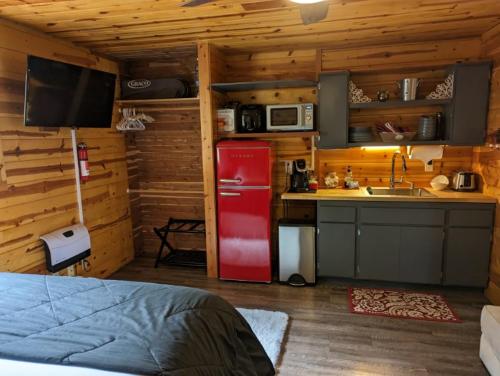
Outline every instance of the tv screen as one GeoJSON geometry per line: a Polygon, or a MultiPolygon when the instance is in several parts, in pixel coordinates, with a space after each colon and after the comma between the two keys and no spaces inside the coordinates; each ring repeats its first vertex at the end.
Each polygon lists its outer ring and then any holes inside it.
{"type": "Polygon", "coordinates": [[[101,128],[110,127],[112,116],[115,88],[116,75],[109,73],[28,55],[28,63],[25,94],[25,107],[24,120],[26,126],[50,127],[101,128]]]}

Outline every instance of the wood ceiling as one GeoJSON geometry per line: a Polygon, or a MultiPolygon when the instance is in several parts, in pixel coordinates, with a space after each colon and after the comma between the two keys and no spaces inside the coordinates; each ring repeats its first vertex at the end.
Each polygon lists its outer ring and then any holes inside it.
{"type": "Polygon", "coordinates": [[[0,17],[36,28],[57,37],[64,38],[86,47],[97,53],[120,59],[145,58],[168,55],[169,51],[182,54],[186,46],[193,46],[197,41],[208,40],[219,46],[238,51],[246,51],[258,49],[304,48],[321,46],[336,47],[395,43],[403,41],[435,40],[478,36],[500,23],[500,0],[331,0],[327,18],[319,23],[306,26],[302,24],[298,6],[286,0],[220,0],[198,7],[180,7],[182,0],[4,0],[0,2],[0,17]]]}

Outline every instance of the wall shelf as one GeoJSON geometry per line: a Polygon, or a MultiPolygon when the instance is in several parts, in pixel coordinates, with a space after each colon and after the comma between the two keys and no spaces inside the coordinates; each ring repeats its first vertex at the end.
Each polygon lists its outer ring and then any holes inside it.
{"type": "Polygon", "coordinates": [[[376,101],[364,103],[350,103],[349,106],[352,109],[388,108],[409,107],[432,106],[438,106],[447,105],[452,102],[452,98],[447,99],[421,99],[409,101],[397,100],[390,100],[383,102],[376,101]]]}
{"type": "Polygon", "coordinates": [[[409,141],[396,141],[387,143],[387,142],[376,141],[366,142],[350,142],[346,145],[349,147],[366,147],[373,146],[377,147],[390,146],[402,146],[425,145],[445,145],[450,141],[444,140],[430,140],[426,141],[413,140],[409,141]]]}
{"type": "Polygon", "coordinates": [[[194,104],[199,102],[199,98],[195,97],[193,98],[178,98],[156,99],[146,99],[124,100],[116,100],[115,103],[122,106],[144,105],[167,104],[194,104]]]}
{"type": "Polygon", "coordinates": [[[275,80],[273,81],[259,81],[245,82],[223,83],[213,83],[211,86],[212,89],[216,91],[225,93],[226,92],[242,91],[259,90],[272,89],[295,88],[306,87],[317,88],[317,82],[308,80],[275,80]]]}
{"type": "Polygon", "coordinates": [[[318,131],[300,131],[296,132],[281,132],[247,133],[220,133],[217,135],[221,138],[290,138],[297,137],[302,138],[316,136],[320,135],[318,131]]]}

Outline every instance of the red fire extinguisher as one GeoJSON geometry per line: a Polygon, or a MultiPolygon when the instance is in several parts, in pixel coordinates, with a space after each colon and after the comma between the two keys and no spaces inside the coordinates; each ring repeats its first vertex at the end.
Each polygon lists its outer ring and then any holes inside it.
{"type": "Polygon", "coordinates": [[[80,180],[83,184],[89,180],[90,173],[88,159],[88,149],[86,144],[84,143],[79,143],[78,146],[78,158],[79,164],[80,180]]]}

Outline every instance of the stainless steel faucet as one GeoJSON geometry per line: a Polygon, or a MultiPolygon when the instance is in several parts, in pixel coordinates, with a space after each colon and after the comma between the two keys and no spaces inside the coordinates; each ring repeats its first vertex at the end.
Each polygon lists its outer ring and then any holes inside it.
{"type": "MultiPolygon", "coordinates": [[[[389,183],[389,187],[390,189],[394,189],[396,184],[400,184],[406,181],[405,176],[406,178],[406,173],[407,169],[406,160],[405,156],[399,151],[395,151],[392,157],[391,174],[391,175],[389,183]],[[402,176],[397,181],[395,178],[395,162],[398,155],[400,155],[402,160],[402,176]]],[[[407,182],[410,183],[412,190],[413,188],[413,183],[407,182]]]]}

